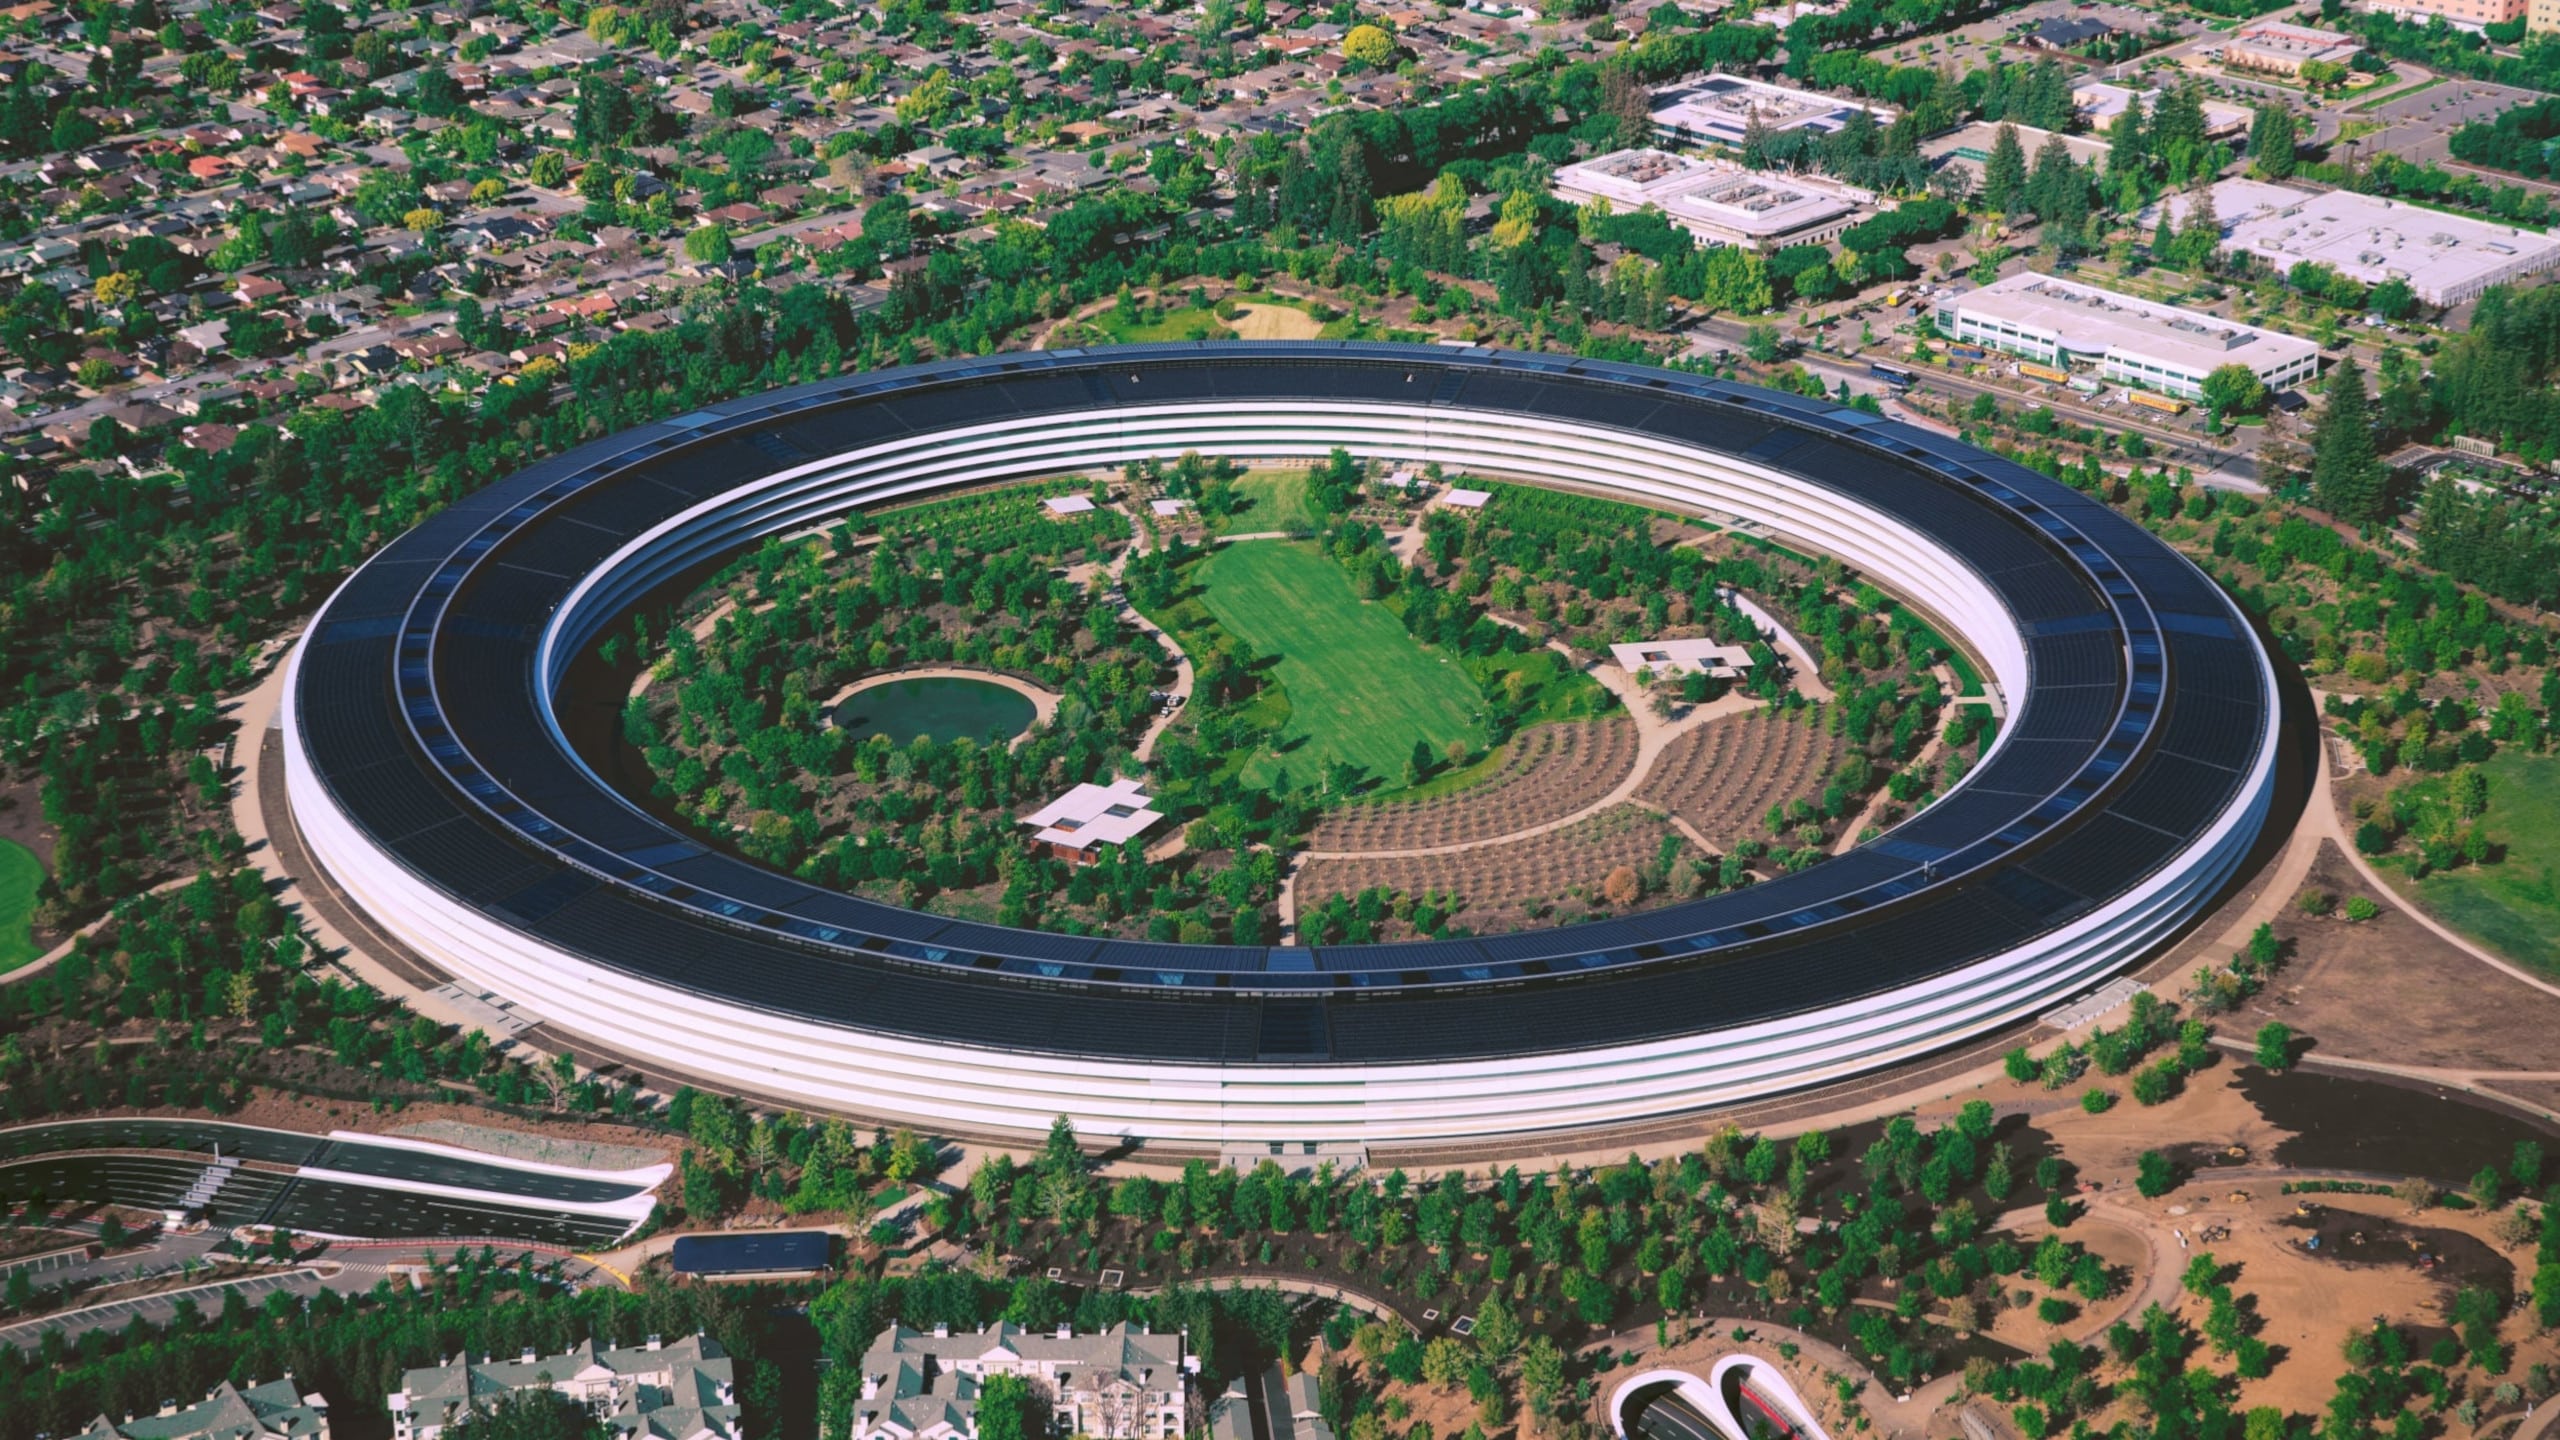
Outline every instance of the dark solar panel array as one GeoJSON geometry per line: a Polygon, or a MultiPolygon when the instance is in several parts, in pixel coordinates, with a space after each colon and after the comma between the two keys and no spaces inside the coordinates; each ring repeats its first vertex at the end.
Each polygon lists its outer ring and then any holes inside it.
{"type": "Polygon", "coordinates": [[[2130,520],[2029,470],[1925,432],[1774,392],[1560,357],[1311,343],[1247,347],[1164,346],[961,361],[846,379],[731,403],[592,443],[507,479],[403,536],[334,600],[303,656],[297,710],[305,744],[339,804],[422,877],[558,947],[704,996],[897,1034],[1054,1051],[1186,1060],[1419,1059],[1568,1047],[1727,1026],[1874,994],[1995,954],[2135,884],[2228,806],[2266,726],[2269,702],[2250,642],[2211,583],[2130,520]],[[1996,752],[1967,785],[1869,847],[1764,885],[1618,920],[1497,937],[1302,951],[1092,940],[955,921],[829,893],[694,843],[601,789],[538,726],[532,665],[539,629],[590,565],[690,504],[819,455],[995,418],[1216,399],[1360,400],[1557,416],[1754,457],[1852,496],[1966,559],[2021,626],[2032,676],[1996,752]]]}

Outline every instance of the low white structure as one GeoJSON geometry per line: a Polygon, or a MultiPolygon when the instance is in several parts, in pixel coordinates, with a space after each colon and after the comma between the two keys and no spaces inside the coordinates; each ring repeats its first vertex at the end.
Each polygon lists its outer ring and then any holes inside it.
{"type": "Polygon", "coordinates": [[[1650,670],[1661,676],[1693,672],[1733,679],[1751,667],[1753,662],[1746,647],[1726,645],[1704,638],[1652,640],[1628,644],[1613,644],[1610,648],[1617,665],[1631,674],[1650,670]]]}
{"type": "Polygon", "coordinates": [[[1982,288],[1944,296],[1935,303],[1936,328],[1956,341],[1982,345],[2054,365],[2094,364],[2106,378],[2191,399],[2200,397],[2203,378],[2228,363],[2245,365],[2271,390],[2306,381],[2317,374],[2320,352],[2315,342],[2183,308],[2157,304],[2070,280],[2028,272],[2010,276],[1982,288]]]}
{"type": "MultiPolygon", "coordinates": [[[[2213,215],[2223,234],[2225,253],[2245,253],[2282,272],[2305,260],[2325,264],[2369,286],[2402,279],[2425,304],[2444,308],[2475,298],[2488,288],[2560,267],[2560,238],[2347,191],[2312,192],[2253,180],[2229,179],[2211,187],[2213,215]]],[[[2192,202],[2183,195],[2165,201],[2174,224],[2183,225],[2192,202]]]]}
{"type": "Polygon", "coordinates": [[[1068,495],[1048,498],[1042,503],[1053,515],[1068,516],[1093,512],[1097,507],[1089,497],[1082,495],[1068,495]]]}
{"type": "Polygon", "coordinates": [[[1855,222],[1876,197],[1871,192],[1815,178],[1754,171],[1726,161],[1700,160],[1650,148],[1613,152],[1558,170],[1552,183],[1557,197],[1582,205],[1598,199],[1621,211],[1654,206],[1675,224],[1710,243],[1767,251],[1790,245],[1828,243],[1855,222]]]}
{"type": "Polygon", "coordinates": [[[1184,1432],[1188,1380],[1198,1370],[1198,1357],[1185,1354],[1184,1336],[1121,1325],[1081,1337],[1065,1325],[1045,1334],[1002,1323],[978,1332],[955,1334],[940,1325],[929,1333],[893,1324],[878,1336],[861,1361],[861,1390],[849,1426],[850,1440],[973,1440],[979,1431],[976,1409],[981,1385],[990,1376],[1019,1375],[1053,1408],[1051,1433],[1107,1440],[1177,1440],[1184,1432]]]}
{"type": "Polygon", "coordinates": [[[1890,123],[1897,112],[1891,107],[1838,98],[1727,74],[1713,74],[1656,91],[1651,99],[1651,116],[1657,135],[1678,144],[1718,143],[1739,146],[1754,127],[1769,133],[1809,128],[1826,134],[1841,129],[1856,111],[1864,109],[1880,124],[1890,123]]]}
{"type": "Polygon", "coordinates": [[[1466,488],[1452,488],[1445,493],[1443,500],[1448,506],[1473,510],[1486,508],[1492,498],[1491,492],[1466,488]]]}
{"type": "Polygon", "coordinates": [[[742,1440],[733,1361],[707,1336],[698,1334],[667,1345],[653,1337],[643,1346],[606,1347],[590,1341],[549,1358],[531,1349],[508,1361],[459,1355],[441,1365],[404,1371],[401,1388],[387,1398],[396,1440],[441,1440],[450,1430],[467,1437],[472,1414],[513,1393],[550,1390],[586,1407],[607,1425],[617,1440],[742,1440]]]}
{"type": "Polygon", "coordinates": [[[1132,842],[1166,817],[1151,808],[1139,780],[1121,778],[1108,785],[1080,784],[1020,822],[1035,829],[1033,840],[1059,858],[1082,864],[1094,863],[1102,846],[1132,842]]]}
{"type": "Polygon", "coordinates": [[[1183,499],[1160,498],[1149,502],[1152,513],[1159,517],[1176,517],[1191,506],[1191,502],[1183,499]]]}

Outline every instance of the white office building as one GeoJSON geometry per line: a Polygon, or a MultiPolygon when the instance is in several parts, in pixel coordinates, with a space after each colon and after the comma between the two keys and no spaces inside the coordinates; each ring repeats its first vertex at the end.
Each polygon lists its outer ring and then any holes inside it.
{"type": "Polygon", "coordinates": [[[1879,125],[1889,123],[1898,112],[1887,106],[1829,96],[1727,74],[1712,74],[1654,92],[1650,114],[1658,135],[1670,143],[1684,145],[1716,143],[1739,146],[1754,126],[1771,133],[1805,129],[1828,133],[1842,129],[1857,110],[1867,110],[1879,125]]]}
{"type": "Polygon", "coordinates": [[[1651,206],[1706,243],[1769,251],[1792,245],[1828,243],[1855,222],[1876,198],[1872,192],[1816,178],[1755,171],[1726,161],[1697,159],[1653,149],[1618,151],[1560,169],[1554,177],[1554,194],[1580,205],[1599,199],[1621,213],[1651,206]]]}
{"type": "MultiPolygon", "coordinates": [[[[2488,288],[2560,267],[2560,238],[2348,191],[2313,192],[2257,181],[2231,178],[2211,187],[2213,214],[2223,233],[2225,254],[2245,253],[2281,273],[2306,260],[2324,264],[2371,287],[2395,279],[2405,281],[2422,303],[2445,308],[2473,299],[2488,288]]],[[[2183,226],[2190,201],[2180,195],[2167,200],[2173,222],[2183,226]]]]}
{"type": "Polygon", "coordinates": [[[2091,364],[2108,379],[2190,399],[2199,397],[2204,377],[2225,364],[2244,364],[2270,389],[2282,389],[2316,376],[2320,351],[2314,342],[2190,310],[2148,302],[2051,276],[2023,272],[1979,289],[1944,297],[1936,303],[1938,329],[1958,342],[1978,344],[2052,365],[2091,364]]]}

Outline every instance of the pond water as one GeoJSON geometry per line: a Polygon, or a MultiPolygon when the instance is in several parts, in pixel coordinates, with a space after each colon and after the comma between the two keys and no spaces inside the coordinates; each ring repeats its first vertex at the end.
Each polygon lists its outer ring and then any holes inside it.
{"type": "Polygon", "coordinates": [[[981,740],[1008,741],[1028,728],[1037,714],[1033,701],[1011,689],[988,681],[953,677],[907,679],[868,688],[846,699],[837,709],[835,721],[857,742],[882,734],[901,748],[922,735],[943,743],[965,737],[981,740]]]}

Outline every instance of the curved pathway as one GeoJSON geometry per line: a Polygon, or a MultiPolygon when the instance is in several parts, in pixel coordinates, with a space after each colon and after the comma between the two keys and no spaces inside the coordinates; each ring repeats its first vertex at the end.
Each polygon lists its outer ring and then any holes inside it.
{"type": "Polygon", "coordinates": [[[1008,748],[1017,749],[1029,740],[1033,731],[1053,718],[1060,703],[1060,695],[1015,676],[995,670],[950,666],[932,666],[876,673],[842,687],[820,705],[825,724],[833,725],[835,710],[854,694],[904,681],[930,679],[964,679],[993,684],[1017,693],[1032,702],[1035,712],[1032,723],[1010,741],[1008,748]]]}
{"type": "MultiPolygon", "coordinates": [[[[2362,878],[2423,927],[2468,956],[2520,982],[2555,997],[2560,997],[2560,985],[2502,958],[2444,925],[2419,905],[2392,888],[2357,849],[2339,811],[2334,793],[2329,731],[2323,726],[2320,733],[2321,760],[2305,826],[2335,842],[2345,859],[2362,878]]],[[[2315,707],[2325,698],[2315,690],[2313,700],[2315,707]]]]}

